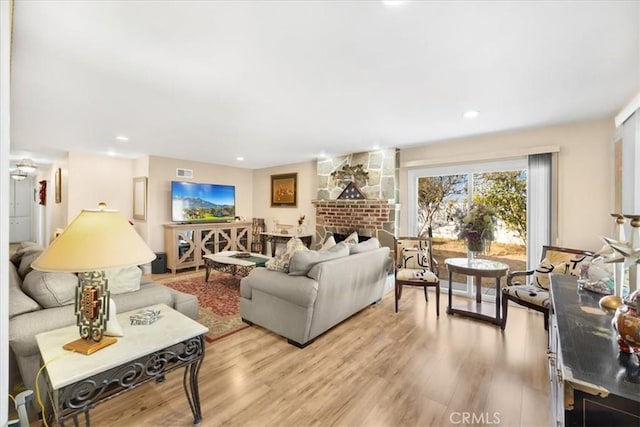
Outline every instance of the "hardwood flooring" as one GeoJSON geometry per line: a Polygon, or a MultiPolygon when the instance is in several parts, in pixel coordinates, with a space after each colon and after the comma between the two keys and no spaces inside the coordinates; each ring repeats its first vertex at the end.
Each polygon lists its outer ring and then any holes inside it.
{"type": "MultiPolygon", "coordinates": [[[[550,419],[546,358],[547,336],[539,313],[516,308],[510,309],[506,331],[488,323],[445,314],[446,294],[441,295],[441,317],[436,317],[433,291],[427,307],[421,289],[407,288],[403,293],[398,314],[394,313],[393,293],[388,293],[380,304],[371,306],[324,334],[306,348],[300,349],[288,344],[285,339],[257,326],[253,326],[207,346],[199,381],[204,426],[437,426],[460,425],[547,426],[550,419]]],[[[174,372],[161,384],[151,383],[97,407],[91,413],[92,426],[189,426],[194,422],[183,391],[181,373],[174,372]]]]}

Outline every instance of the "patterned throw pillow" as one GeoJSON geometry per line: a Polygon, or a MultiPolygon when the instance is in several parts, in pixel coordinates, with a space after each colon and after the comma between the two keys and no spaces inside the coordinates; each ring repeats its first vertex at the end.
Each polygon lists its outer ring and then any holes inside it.
{"type": "Polygon", "coordinates": [[[533,275],[532,284],[540,289],[549,290],[549,273],[563,274],[567,274],[567,264],[564,262],[557,262],[554,264],[546,257],[535,270],[533,275]]]}
{"type": "Polygon", "coordinates": [[[424,241],[412,240],[399,240],[397,248],[398,257],[397,262],[399,268],[418,269],[430,268],[430,256],[428,247],[424,241]]]}
{"type": "Polygon", "coordinates": [[[268,269],[288,273],[289,271],[289,265],[291,258],[296,251],[301,250],[309,250],[300,239],[296,237],[292,237],[287,243],[285,250],[274,258],[273,258],[266,262],[265,267],[268,269]]]}
{"type": "Polygon", "coordinates": [[[345,238],[344,242],[348,244],[358,244],[359,242],[359,238],[357,232],[354,232],[345,238]]]}

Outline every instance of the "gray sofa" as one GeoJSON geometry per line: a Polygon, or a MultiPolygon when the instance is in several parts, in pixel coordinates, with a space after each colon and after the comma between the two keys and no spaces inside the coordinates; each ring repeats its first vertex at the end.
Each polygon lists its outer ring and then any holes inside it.
{"type": "MultiPolygon", "coordinates": [[[[9,336],[10,352],[9,357],[10,387],[14,392],[16,387],[22,385],[33,390],[37,372],[41,365],[40,356],[35,337],[39,333],[75,324],[74,303],[77,276],[66,273],[45,273],[32,270],[30,266],[44,248],[34,244],[23,244],[10,259],[9,266],[9,336]]],[[[134,275],[129,271],[120,282],[124,287],[123,293],[111,294],[116,306],[117,312],[124,312],[141,308],[155,304],[163,303],[193,319],[197,317],[199,309],[198,298],[161,285],[141,276],[141,271],[136,276],[134,267],[134,275]],[[139,280],[139,290],[126,290],[138,288],[138,283],[125,283],[126,280],[139,280]]]]}
{"type": "MultiPolygon", "coordinates": [[[[287,338],[290,343],[299,347],[303,347],[311,343],[316,337],[369,305],[378,301],[382,298],[387,277],[392,266],[389,255],[390,251],[388,247],[378,247],[360,252],[353,244],[345,255],[315,263],[307,259],[306,265],[311,268],[304,274],[304,269],[296,268],[295,275],[286,272],[270,270],[266,268],[256,268],[246,277],[242,279],[240,289],[240,310],[242,318],[246,323],[259,325],[287,338]]],[[[359,245],[371,247],[371,243],[364,242],[359,245]]],[[[295,254],[291,261],[292,268],[296,259],[295,254]]],[[[318,259],[312,251],[308,252],[318,259]]]]}

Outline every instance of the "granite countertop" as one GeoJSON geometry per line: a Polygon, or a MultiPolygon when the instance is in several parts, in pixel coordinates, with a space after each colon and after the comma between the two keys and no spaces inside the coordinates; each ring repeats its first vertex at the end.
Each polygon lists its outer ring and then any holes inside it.
{"type": "Polygon", "coordinates": [[[602,295],[579,289],[574,276],[551,274],[551,289],[553,309],[557,321],[560,346],[564,368],[563,372],[564,380],[570,382],[574,388],[604,396],[612,394],[640,402],[640,368],[637,357],[618,351],[617,334],[611,324],[613,315],[602,311],[599,307],[598,302],[602,295]]]}

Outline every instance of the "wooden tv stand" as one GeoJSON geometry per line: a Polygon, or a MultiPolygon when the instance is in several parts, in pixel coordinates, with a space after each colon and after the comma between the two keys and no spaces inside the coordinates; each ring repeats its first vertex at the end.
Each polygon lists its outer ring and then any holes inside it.
{"type": "Polygon", "coordinates": [[[252,222],[235,221],[224,223],[203,223],[181,224],[176,223],[164,224],[165,234],[165,249],[167,257],[167,266],[173,274],[179,269],[195,267],[197,269],[204,264],[204,255],[225,251],[250,251],[252,234],[251,235],[252,222]]]}

